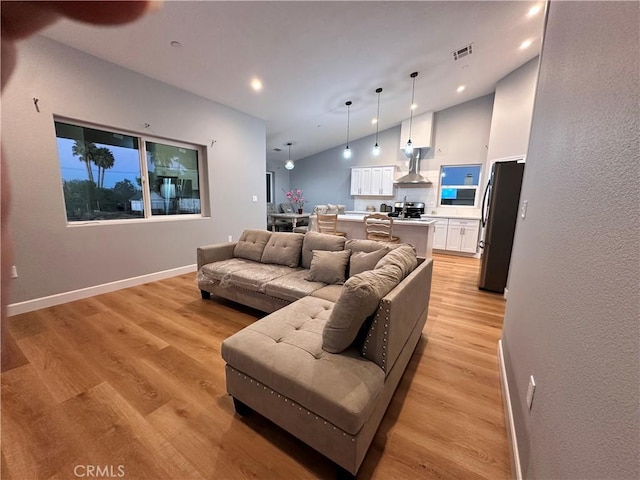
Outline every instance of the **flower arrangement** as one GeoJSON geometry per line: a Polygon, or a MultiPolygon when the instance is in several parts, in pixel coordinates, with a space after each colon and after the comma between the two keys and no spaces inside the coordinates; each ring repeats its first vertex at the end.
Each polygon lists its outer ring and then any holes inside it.
{"type": "Polygon", "coordinates": [[[290,203],[296,205],[296,206],[300,212],[306,202],[301,189],[294,189],[285,192],[285,194],[290,203]]]}

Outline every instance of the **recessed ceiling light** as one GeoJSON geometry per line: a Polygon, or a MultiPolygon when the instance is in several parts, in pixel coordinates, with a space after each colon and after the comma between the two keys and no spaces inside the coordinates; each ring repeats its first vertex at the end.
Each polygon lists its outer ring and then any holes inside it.
{"type": "Polygon", "coordinates": [[[531,46],[532,45],[532,41],[530,40],[525,40],[520,46],[519,48],[521,49],[525,49],[531,46]]]}
{"type": "Polygon", "coordinates": [[[263,86],[261,81],[259,79],[255,78],[251,80],[251,86],[254,91],[258,91],[262,90],[263,86]]]}
{"type": "Polygon", "coordinates": [[[417,108],[417,104],[413,103],[415,104],[412,104],[410,108],[411,110],[415,110],[417,108]]]}
{"type": "Polygon", "coordinates": [[[372,124],[376,124],[378,121],[378,119],[377,118],[373,118],[371,121],[372,124]]]}
{"type": "Polygon", "coordinates": [[[457,92],[460,93],[465,90],[466,87],[463,85],[461,85],[457,88],[457,92]]]}
{"type": "Polygon", "coordinates": [[[171,41],[170,44],[173,47],[178,48],[182,46],[180,42],[173,40],[175,41],[171,41]]]}
{"type": "Polygon", "coordinates": [[[541,5],[536,5],[532,7],[531,7],[527,15],[530,17],[534,16],[541,11],[541,5]]]}

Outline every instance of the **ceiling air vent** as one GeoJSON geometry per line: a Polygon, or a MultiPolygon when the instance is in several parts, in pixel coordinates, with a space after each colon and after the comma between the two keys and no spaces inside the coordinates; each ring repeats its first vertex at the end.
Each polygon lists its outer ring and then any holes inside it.
{"type": "Polygon", "coordinates": [[[473,43],[470,44],[465,46],[452,52],[454,61],[458,60],[473,53],[473,43]]]}

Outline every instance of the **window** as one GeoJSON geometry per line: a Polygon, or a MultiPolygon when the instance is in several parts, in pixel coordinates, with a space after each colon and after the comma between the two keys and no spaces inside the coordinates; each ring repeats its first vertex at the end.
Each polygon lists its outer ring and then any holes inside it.
{"type": "Polygon", "coordinates": [[[201,214],[199,176],[202,147],[164,141],[159,142],[152,138],[132,135],[62,122],[55,121],[58,154],[60,165],[67,220],[73,222],[148,218],[154,216],[201,214]]]}
{"type": "Polygon", "coordinates": [[[147,169],[149,178],[151,209],[152,215],[196,214],[201,212],[198,182],[198,150],[151,142],[146,142],[147,169]]]}
{"type": "Polygon", "coordinates": [[[458,166],[442,166],[440,178],[440,206],[476,206],[477,194],[481,169],[481,165],[460,165],[458,166]]]}

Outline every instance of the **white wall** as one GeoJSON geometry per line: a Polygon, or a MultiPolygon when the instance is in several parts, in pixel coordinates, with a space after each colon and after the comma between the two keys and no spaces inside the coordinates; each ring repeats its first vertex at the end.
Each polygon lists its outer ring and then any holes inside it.
{"type": "Polygon", "coordinates": [[[543,47],[528,155],[521,198],[529,201],[526,219],[518,219],[510,273],[510,286],[504,323],[503,346],[523,476],[528,479],[640,479],[639,439],[640,435],[640,333],[639,329],[640,255],[640,200],[638,184],[640,173],[640,115],[638,2],[551,2],[543,47]],[[525,405],[528,376],[534,375],[537,386],[531,411],[525,405]]]}
{"type": "Polygon", "coordinates": [[[408,172],[408,161],[400,149],[400,125],[379,132],[380,157],[374,157],[371,152],[375,141],[375,134],[349,142],[352,158],[347,160],[342,157],[343,145],[297,161],[295,169],[291,171],[291,187],[302,188],[311,205],[329,203],[339,203],[347,205],[348,209],[363,209],[368,205],[373,205],[378,209],[381,203],[391,204],[396,200],[402,200],[406,194],[408,201],[425,201],[427,210],[436,209],[436,199],[441,165],[474,163],[485,164],[486,159],[494,95],[490,94],[435,113],[433,145],[421,162],[420,172],[434,183],[430,187],[395,187],[393,197],[355,197],[350,195],[350,169],[357,166],[390,165],[397,166],[396,178],[408,172]]]}
{"type": "Polygon", "coordinates": [[[42,37],[36,37],[21,43],[18,51],[20,62],[2,96],[2,142],[13,192],[10,226],[15,245],[15,263],[20,277],[11,281],[9,304],[194,264],[197,246],[227,240],[228,234],[237,238],[245,227],[265,227],[265,126],[263,121],[114,65],[42,37]],[[152,135],[206,146],[209,193],[210,218],[202,219],[69,227],[66,220],[53,119],[55,115],[134,132],[148,132],[152,135]],[[39,98],[39,114],[34,107],[32,97],[39,98]],[[252,204],[251,195],[258,195],[259,202],[252,204]],[[144,123],[151,124],[147,131],[144,123]]]}
{"type": "Polygon", "coordinates": [[[516,156],[522,156],[526,155],[529,139],[538,68],[538,56],[505,77],[497,83],[496,88],[487,159],[492,160],[516,156]]]}
{"type": "MultiPolygon", "coordinates": [[[[486,170],[487,160],[487,154],[494,100],[494,93],[461,104],[436,113],[434,119],[434,146],[422,162],[421,169],[433,183],[433,188],[429,191],[425,201],[427,210],[445,214],[472,214],[479,215],[480,208],[439,207],[437,198],[439,186],[441,165],[483,164],[482,176],[486,170]]],[[[408,194],[408,200],[417,200],[411,196],[412,189],[406,189],[405,193],[399,188],[398,196],[408,194]]],[[[478,195],[482,193],[481,188],[478,195]]]]}

